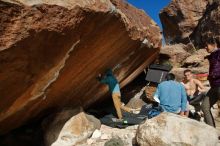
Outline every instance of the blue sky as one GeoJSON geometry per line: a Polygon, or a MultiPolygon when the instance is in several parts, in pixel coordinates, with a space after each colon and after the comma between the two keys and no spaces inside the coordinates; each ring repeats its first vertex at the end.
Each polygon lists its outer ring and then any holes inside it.
{"type": "Polygon", "coordinates": [[[140,9],[143,9],[152,19],[153,17],[153,19],[161,28],[162,31],[162,27],[160,22],[159,15],[160,10],[169,4],[171,0],[127,0],[129,3],[140,9]]]}

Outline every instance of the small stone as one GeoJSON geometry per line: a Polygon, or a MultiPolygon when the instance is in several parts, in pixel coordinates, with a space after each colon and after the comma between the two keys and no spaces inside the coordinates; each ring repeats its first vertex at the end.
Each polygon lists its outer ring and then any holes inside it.
{"type": "Polygon", "coordinates": [[[124,144],[122,140],[118,138],[116,139],[117,138],[114,138],[110,139],[110,140],[106,142],[104,146],[124,146],[124,144]]]}
{"type": "Polygon", "coordinates": [[[102,140],[110,139],[110,137],[106,134],[102,134],[101,137],[102,140]]]}
{"type": "Polygon", "coordinates": [[[96,129],[93,133],[92,137],[90,138],[96,139],[100,137],[101,137],[101,131],[96,129]]]}
{"type": "Polygon", "coordinates": [[[89,138],[91,139],[87,139],[87,144],[90,145],[96,140],[89,138]]]}

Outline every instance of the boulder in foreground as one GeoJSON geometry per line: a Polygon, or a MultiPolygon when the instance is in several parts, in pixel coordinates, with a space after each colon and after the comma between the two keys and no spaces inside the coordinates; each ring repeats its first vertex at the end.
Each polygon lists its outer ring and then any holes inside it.
{"type": "Polygon", "coordinates": [[[204,123],[199,122],[185,117],[181,117],[181,116],[169,113],[162,113],[162,114],[156,117],[149,120],[146,120],[146,122],[139,126],[137,133],[137,141],[140,146],[194,146],[217,146],[218,142],[218,137],[217,130],[214,128],[204,123]]]}
{"type": "Polygon", "coordinates": [[[92,135],[95,130],[100,128],[102,126],[101,125],[100,121],[93,116],[85,114],[84,112],[80,112],[79,114],[73,115],[70,119],[66,120],[74,111],[68,110],[69,111],[64,111],[56,115],[52,121],[51,122],[47,121],[47,123],[49,126],[48,130],[46,131],[47,133],[45,137],[45,145],[48,146],[67,146],[74,145],[85,140],[92,135]],[[65,121],[67,122],[62,122],[65,121]]]}

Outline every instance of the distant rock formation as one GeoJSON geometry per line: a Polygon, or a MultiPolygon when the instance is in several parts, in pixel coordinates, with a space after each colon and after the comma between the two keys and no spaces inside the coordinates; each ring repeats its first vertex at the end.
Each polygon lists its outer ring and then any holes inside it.
{"type": "Polygon", "coordinates": [[[204,49],[195,50],[191,45],[177,44],[173,45],[167,45],[161,48],[159,60],[160,65],[161,64],[165,64],[170,65],[173,67],[171,71],[171,72],[175,74],[178,81],[182,81],[184,78],[184,73],[183,75],[184,70],[189,69],[195,74],[199,74],[208,73],[209,65],[208,60],[204,58],[208,55],[208,54],[206,50],[204,49]]]}
{"type": "Polygon", "coordinates": [[[220,16],[220,2],[217,0],[172,0],[172,2],[165,8],[160,12],[160,18],[162,23],[164,35],[165,37],[166,43],[170,44],[181,43],[187,44],[188,43],[192,43],[196,46],[199,47],[203,47],[203,45],[207,37],[211,36],[217,38],[220,42],[220,22],[219,24],[220,16]]]}
{"type": "Polygon", "coordinates": [[[107,68],[113,68],[114,72],[122,87],[129,83],[155,59],[159,52],[161,45],[161,33],[159,28],[152,19],[147,16],[144,12],[135,8],[121,0],[76,0],[72,1],[66,0],[0,0],[0,100],[0,134],[5,133],[29,121],[40,117],[54,110],[69,106],[72,107],[80,106],[87,107],[105,96],[108,90],[106,86],[102,85],[96,80],[96,76],[100,73],[104,72],[107,68]]]}
{"type": "Polygon", "coordinates": [[[167,43],[178,43],[187,42],[189,38],[188,37],[192,34],[194,30],[197,26],[200,20],[205,12],[207,4],[208,4],[208,0],[172,0],[170,4],[162,10],[161,11],[159,16],[162,23],[164,36],[167,43]]]}
{"type": "Polygon", "coordinates": [[[214,37],[220,44],[220,2],[219,0],[215,0],[211,2],[210,1],[210,6],[209,4],[206,10],[206,13],[204,14],[197,27],[194,31],[194,33],[190,36],[194,42],[195,45],[200,47],[204,47],[204,44],[205,40],[209,37],[214,37]]]}

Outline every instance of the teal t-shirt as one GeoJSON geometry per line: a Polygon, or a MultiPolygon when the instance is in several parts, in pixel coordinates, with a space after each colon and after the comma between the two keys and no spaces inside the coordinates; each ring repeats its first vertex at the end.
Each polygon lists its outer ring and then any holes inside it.
{"type": "Polygon", "coordinates": [[[109,89],[110,92],[113,93],[120,93],[120,89],[119,84],[117,80],[111,71],[109,71],[104,78],[101,79],[100,82],[108,85],[109,89]]]}

